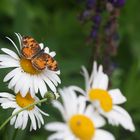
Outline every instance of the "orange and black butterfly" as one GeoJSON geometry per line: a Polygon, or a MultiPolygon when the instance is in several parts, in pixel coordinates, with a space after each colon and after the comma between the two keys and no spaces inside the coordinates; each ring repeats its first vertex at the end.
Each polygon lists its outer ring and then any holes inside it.
{"type": "Polygon", "coordinates": [[[44,49],[42,49],[37,41],[33,38],[29,36],[25,36],[23,37],[22,38],[22,46],[21,53],[24,58],[27,59],[31,60],[31,62],[34,68],[38,70],[43,70],[47,67],[49,70],[56,71],[58,70],[58,65],[56,60],[54,60],[54,58],[48,54],[46,53],[45,53],[44,49]]]}

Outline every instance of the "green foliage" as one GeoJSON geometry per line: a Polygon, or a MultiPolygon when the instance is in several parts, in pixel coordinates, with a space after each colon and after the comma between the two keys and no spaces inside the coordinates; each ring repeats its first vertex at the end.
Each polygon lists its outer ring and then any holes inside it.
{"type": "MultiPolygon", "coordinates": [[[[72,0],[64,1],[63,0],[57,1],[58,0],[50,1],[42,0],[38,1],[28,0],[1,0],[0,9],[0,21],[1,25],[0,30],[0,47],[7,47],[11,48],[11,44],[5,38],[5,36],[9,36],[16,41],[16,37],[14,36],[14,32],[18,32],[24,35],[30,35],[37,39],[39,42],[43,42],[50,47],[50,50],[55,50],[57,54],[56,59],[58,60],[61,71],[61,76],[62,82],[61,87],[75,84],[80,86],[84,88],[84,81],[83,77],[79,74],[81,65],[85,65],[86,67],[90,68],[92,64],[91,60],[90,60],[93,54],[91,46],[86,45],[86,38],[89,32],[89,25],[81,25],[77,18],[82,6],[78,3],[72,0]]],[[[114,87],[119,87],[127,98],[129,100],[125,103],[124,107],[129,111],[133,118],[134,122],[136,126],[136,133],[131,133],[124,130],[120,127],[111,129],[112,133],[115,134],[117,140],[140,140],[140,113],[139,109],[140,105],[140,54],[139,56],[140,48],[140,29],[139,25],[140,21],[139,14],[139,6],[140,2],[137,0],[133,1],[129,0],[123,10],[122,10],[119,22],[120,24],[119,30],[120,36],[120,44],[117,57],[114,60],[119,66],[115,71],[111,79],[114,87]]],[[[27,130],[22,131],[20,130],[18,131],[17,140],[19,139],[22,140],[27,138],[31,140],[45,140],[49,133],[45,131],[43,127],[39,131],[35,132],[30,132],[27,130]]],[[[53,120],[58,120],[62,119],[59,113],[49,105],[45,105],[42,109],[48,111],[51,115],[51,117],[45,119],[46,123],[53,120]]],[[[9,140],[12,136],[10,135],[14,132],[13,126],[8,125],[4,130],[0,132],[0,137],[5,140],[9,140]]],[[[0,79],[0,91],[7,91],[7,85],[3,81],[4,75],[9,71],[0,70],[1,74],[0,79]]],[[[0,123],[5,120],[6,117],[12,112],[0,109],[0,123]]]]}

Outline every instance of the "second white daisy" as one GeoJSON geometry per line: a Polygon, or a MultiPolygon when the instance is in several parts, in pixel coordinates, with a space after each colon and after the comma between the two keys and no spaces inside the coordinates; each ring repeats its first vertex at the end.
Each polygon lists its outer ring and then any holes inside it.
{"type": "Polygon", "coordinates": [[[119,126],[119,124],[125,128],[131,131],[135,131],[135,128],[131,118],[127,111],[126,111],[121,107],[117,105],[124,103],[125,101],[126,103],[126,99],[123,95],[119,89],[114,89],[108,90],[108,86],[109,80],[108,76],[104,73],[103,72],[103,68],[101,64],[98,69],[97,64],[98,63],[94,62],[93,69],[90,77],[85,67],[82,67],[83,71],[83,74],[85,78],[86,90],[87,91],[85,91],[80,88],[76,86],[73,86],[71,87],[72,89],[81,93],[86,97],[86,100],[90,101],[94,107],[98,110],[98,112],[107,118],[110,124],[119,126]]]}
{"type": "Polygon", "coordinates": [[[113,135],[110,133],[104,130],[100,129],[105,123],[104,119],[101,117],[96,113],[94,111],[91,105],[89,105],[86,109],[86,105],[85,98],[81,96],[79,97],[77,97],[76,93],[71,90],[71,88],[65,88],[62,90],[60,90],[60,94],[62,98],[63,104],[63,105],[59,102],[58,101],[54,101],[53,104],[56,108],[58,108],[61,113],[64,120],[64,122],[53,122],[46,125],[45,128],[50,131],[55,131],[55,133],[50,136],[49,136],[48,140],[54,140],[58,139],[65,140],[108,140],[113,140],[115,139],[113,135]]]}

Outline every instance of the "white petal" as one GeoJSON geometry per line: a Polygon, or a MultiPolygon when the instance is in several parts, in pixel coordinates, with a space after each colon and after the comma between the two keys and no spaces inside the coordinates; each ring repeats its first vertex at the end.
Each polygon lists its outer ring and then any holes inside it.
{"type": "Polygon", "coordinates": [[[23,115],[24,111],[19,113],[17,118],[18,122],[18,128],[22,128],[23,122],[23,115]]]}
{"type": "Polygon", "coordinates": [[[5,48],[0,49],[4,52],[17,60],[19,60],[19,58],[17,54],[13,51],[9,49],[5,48]]]}
{"type": "Polygon", "coordinates": [[[54,51],[49,53],[51,56],[52,57],[54,57],[56,54],[54,51]]]}
{"type": "Polygon", "coordinates": [[[76,106],[78,105],[76,93],[75,93],[69,88],[64,88],[63,90],[59,90],[60,92],[61,98],[62,96],[63,103],[66,113],[67,114],[69,118],[74,114],[75,114],[76,110],[77,112],[77,107],[76,106]]]}
{"type": "Polygon", "coordinates": [[[11,101],[3,103],[1,105],[4,109],[11,108],[15,108],[17,106],[15,102],[11,101]]]}
{"type": "Polygon", "coordinates": [[[45,125],[45,129],[49,130],[50,131],[64,131],[67,127],[65,123],[57,122],[53,122],[51,123],[47,123],[49,124],[45,125]]]}
{"type": "Polygon", "coordinates": [[[115,140],[114,136],[110,133],[104,130],[98,129],[95,131],[95,134],[92,140],[115,140]]]}
{"type": "Polygon", "coordinates": [[[92,84],[93,80],[97,74],[98,70],[97,72],[97,63],[98,62],[94,61],[91,75],[89,81],[90,84],[91,82],[92,84]]]}
{"type": "MultiPolygon", "coordinates": [[[[8,37],[6,37],[13,45],[17,51],[20,56],[20,53],[18,48],[14,42],[13,40],[8,37]]],[[[20,44],[20,46],[21,46],[21,45],[20,44]]]]}
{"type": "Polygon", "coordinates": [[[49,136],[48,139],[49,140],[68,140],[64,138],[65,136],[66,135],[62,132],[58,132],[56,133],[55,133],[49,136]]]}
{"type": "Polygon", "coordinates": [[[107,90],[108,86],[108,82],[109,80],[107,75],[103,73],[100,73],[99,75],[98,73],[94,79],[93,83],[92,88],[96,88],[100,89],[107,90]]]}
{"type": "Polygon", "coordinates": [[[77,110],[78,111],[74,113],[84,114],[86,107],[86,100],[83,96],[79,96],[77,100],[78,100],[79,103],[76,105],[78,105],[77,110]]]}
{"type": "Polygon", "coordinates": [[[38,93],[36,92],[35,91],[34,82],[34,78],[31,76],[30,75],[29,82],[30,82],[29,86],[31,97],[34,98],[35,97],[35,93],[38,93]]]}
{"type": "Polygon", "coordinates": [[[54,92],[56,92],[56,88],[52,82],[48,79],[43,76],[44,77],[42,77],[45,82],[46,82],[50,89],[54,92]]]}
{"type": "Polygon", "coordinates": [[[54,101],[52,102],[54,107],[55,107],[59,110],[61,114],[64,119],[64,120],[68,120],[67,119],[66,115],[64,111],[65,111],[64,108],[61,103],[57,101],[54,101]]]}
{"type": "Polygon", "coordinates": [[[22,112],[20,112],[17,116],[17,118],[15,122],[15,128],[21,128],[22,124],[22,112]]]}
{"type": "Polygon", "coordinates": [[[11,71],[5,76],[3,81],[6,82],[16,75],[17,75],[18,72],[19,74],[20,68],[16,68],[11,71]]]}
{"type": "Polygon", "coordinates": [[[43,43],[39,43],[39,45],[42,51],[43,47],[44,49],[44,44],[43,43]]]}
{"type": "MultiPolygon", "coordinates": [[[[21,42],[22,38],[22,37],[19,33],[15,33],[17,37],[19,42],[20,48],[22,48],[21,42]]],[[[12,42],[16,49],[19,54],[20,54],[18,47],[16,46],[14,42],[12,42]]]]}
{"type": "MultiPolygon", "coordinates": [[[[10,120],[10,124],[13,125],[14,124],[16,120],[16,116],[15,116],[10,120]]],[[[16,113],[16,112],[20,110],[20,108],[16,108],[12,113],[12,115],[16,113]]]]}
{"type": "Polygon", "coordinates": [[[38,116],[38,112],[34,111],[34,114],[36,118],[38,124],[38,128],[41,128],[41,122],[39,117],[38,116]]]}
{"type": "Polygon", "coordinates": [[[36,112],[41,123],[44,124],[44,121],[42,116],[38,110],[37,112],[36,112]]]}
{"type": "Polygon", "coordinates": [[[119,89],[111,89],[113,90],[109,90],[109,92],[113,100],[113,103],[116,104],[121,104],[127,101],[126,100],[125,96],[123,96],[123,95],[119,89]]]}
{"type": "Polygon", "coordinates": [[[38,109],[38,112],[46,116],[49,116],[49,114],[44,112],[36,106],[37,107],[35,107],[37,111],[38,109]]]}
{"type": "Polygon", "coordinates": [[[9,93],[5,92],[0,92],[0,97],[5,97],[11,100],[11,99],[15,99],[15,96],[9,93]]]}
{"type": "Polygon", "coordinates": [[[12,59],[8,59],[5,61],[1,61],[0,64],[0,68],[4,68],[13,67],[19,67],[19,62],[16,60],[12,59]]]}
{"type": "Polygon", "coordinates": [[[45,77],[49,79],[51,81],[52,81],[55,86],[58,86],[58,82],[56,81],[57,80],[52,77],[54,76],[49,75],[47,72],[43,74],[44,76],[45,77]]]}
{"type": "Polygon", "coordinates": [[[106,114],[106,116],[108,119],[109,123],[111,123],[113,125],[119,125],[119,124],[126,129],[131,131],[135,131],[135,128],[131,118],[129,114],[122,108],[118,106],[114,106],[113,109],[113,110],[106,114]]]}
{"type": "Polygon", "coordinates": [[[42,77],[38,78],[38,86],[42,97],[44,97],[44,96],[47,91],[46,85],[45,84],[42,78],[40,78],[42,77]]]}
{"type": "Polygon", "coordinates": [[[26,76],[27,76],[24,72],[20,77],[18,81],[15,86],[15,93],[18,93],[20,90],[22,97],[25,97],[27,93],[22,93],[22,90],[20,89],[24,88],[23,83],[25,84],[26,82],[26,76]]]}
{"type": "Polygon", "coordinates": [[[92,119],[92,121],[93,121],[96,128],[97,128],[101,127],[105,125],[105,121],[103,117],[98,114],[99,113],[95,111],[92,105],[88,105],[85,112],[85,115],[92,119]]]}
{"type": "Polygon", "coordinates": [[[90,88],[89,77],[89,75],[87,70],[83,65],[82,67],[83,75],[85,79],[85,86],[87,92],[90,88]]]}
{"type": "Polygon", "coordinates": [[[70,88],[76,92],[78,92],[84,95],[85,96],[87,96],[86,92],[84,90],[77,86],[70,86],[70,88]]]}
{"type": "Polygon", "coordinates": [[[55,83],[61,83],[61,81],[59,77],[53,72],[51,72],[48,70],[46,71],[45,72],[46,77],[50,79],[51,82],[52,80],[53,84],[55,80],[55,83]]]}
{"type": "Polygon", "coordinates": [[[29,90],[30,83],[31,85],[32,83],[30,81],[31,76],[30,75],[25,73],[25,79],[24,86],[22,86],[22,88],[20,90],[23,95],[26,95],[29,90]]]}
{"type": "Polygon", "coordinates": [[[37,129],[36,124],[36,122],[34,114],[33,115],[32,111],[28,111],[30,112],[28,113],[31,120],[31,124],[34,130],[36,130],[37,129]]]}
{"type": "Polygon", "coordinates": [[[21,76],[22,73],[21,72],[17,72],[15,76],[11,79],[8,85],[8,88],[11,89],[15,86],[21,76]]]}
{"type": "Polygon", "coordinates": [[[25,110],[23,114],[23,122],[22,129],[23,131],[26,127],[28,122],[28,114],[26,110],[25,110]]]}
{"type": "Polygon", "coordinates": [[[49,49],[50,48],[46,47],[44,48],[44,52],[49,54],[49,49]]]}
{"type": "Polygon", "coordinates": [[[38,77],[39,76],[36,75],[32,76],[34,85],[35,93],[38,93],[38,87],[39,89],[38,84],[38,77]]]}
{"type": "Polygon", "coordinates": [[[15,123],[16,117],[15,115],[10,121],[10,125],[13,125],[15,123]]]}

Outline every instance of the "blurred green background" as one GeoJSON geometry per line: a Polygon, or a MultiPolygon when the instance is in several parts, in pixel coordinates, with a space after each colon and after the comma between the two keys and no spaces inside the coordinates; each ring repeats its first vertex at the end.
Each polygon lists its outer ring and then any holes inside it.
{"type": "MultiPolygon", "coordinates": [[[[21,33],[21,35],[30,35],[34,37],[38,42],[42,42],[49,46],[50,50],[55,50],[57,54],[56,59],[59,63],[61,71],[61,75],[62,83],[60,87],[76,84],[84,88],[84,78],[80,75],[81,65],[85,65],[85,66],[90,68],[92,64],[90,61],[90,59],[93,54],[92,49],[92,45],[86,45],[85,40],[89,33],[90,28],[90,24],[81,25],[77,17],[84,7],[83,4],[79,3],[74,0],[33,0],[0,0],[0,47],[8,47],[12,49],[10,42],[4,37],[9,35],[14,41],[18,42],[13,32],[21,33]]],[[[119,66],[114,72],[111,78],[113,85],[113,87],[119,87],[127,98],[129,100],[123,105],[131,115],[134,121],[136,128],[136,132],[132,133],[123,129],[122,127],[117,127],[107,126],[108,130],[110,130],[115,136],[117,140],[140,140],[140,25],[139,6],[140,2],[137,0],[127,0],[125,7],[122,9],[120,18],[119,19],[119,24],[120,44],[118,50],[118,55],[114,58],[114,62],[116,62],[119,66]]],[[[45,140],[49,133],[45,131],[43,127],[37,131],[28,132],[29,128],[23,131],[19,130],[16,139],[19,140],[24,140],[27,138],[31,140],[45,140]]],[[[45,119],[46,123],[51,120],[57,120],[61,119],[60,114],[54,109],[49,105],[45,105],[42,109],[49,112],[51,117],[45,119]]],[[[13,134],[14,128],[13,126],[7,125],[7,127],[0,132],[0,140],[10,140],[13,134]]],[[[9,71],[7,70],[0,70],[0,91],[7,91],[7,84],[3,82],[4,75],[9,71]]],[[[11,110],[4,110],[0,109],[0,124],[11,114],[11,110]]]]}

